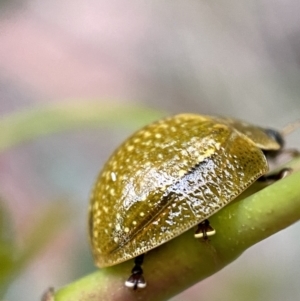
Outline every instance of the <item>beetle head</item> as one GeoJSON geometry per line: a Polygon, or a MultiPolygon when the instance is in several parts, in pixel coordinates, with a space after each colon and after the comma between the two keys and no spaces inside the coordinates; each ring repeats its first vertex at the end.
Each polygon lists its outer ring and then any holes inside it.
{"type": "Polygon", "coordinates": [[[269,137],[270,138],[278,143],[280,147],[278,150],[263,150],[264,154],[270,159],[277,157],[281,152],[284,146],[285,142],[283,136],[280,132],[273,129],[264,129],[264,131],[269,137]]]}
{"type": "Polygon", "coordinates": [[[281,150],[284,146],[285,142],[281,133],[280,132],[273,129],[265,129],[265,133],[272,139],[276,141],[280,146],[280,148],[281,150]]]}

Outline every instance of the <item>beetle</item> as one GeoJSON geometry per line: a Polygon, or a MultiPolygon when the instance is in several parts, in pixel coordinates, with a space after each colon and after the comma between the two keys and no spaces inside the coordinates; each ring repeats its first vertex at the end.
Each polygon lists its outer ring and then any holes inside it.
{"type": "MultiPolygon", "coordinates": [[[[235,119],[192,114],[180,114],[163,119],[149,125],[138,131],[126,140],[112,155],[104,166],[97,179],[91,195],[89,211],[89,232],[92,251],[96,265],[100,267],[111,266],[135,258],[131,274],[125,285],[134,289],[146,287],[142,266],[144,253],[166,242],[193,227],[198,226],[194,237],[206,239],[216,232],[207,219],[235,198],[258,179],[269,180],[267,156],[275,157],[283,150],[284,140],[278,130],[266,129],[235,119]]],[[[279,179],[288,173],[288,169],[284,169],[270,179],[279,179]]]]}

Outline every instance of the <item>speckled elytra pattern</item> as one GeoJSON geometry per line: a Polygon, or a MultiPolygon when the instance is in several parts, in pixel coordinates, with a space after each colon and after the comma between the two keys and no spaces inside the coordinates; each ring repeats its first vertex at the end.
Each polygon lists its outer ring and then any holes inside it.
{"type": "MultiPolygon", "coordinates": [[[[217,119],[207,116],[188,114],[182,114],[165,119],[152,124],[135,133],[118,148],[105,165],[97,180],[91,196],[89,219],[90,237],[95,262],[99,267],[110,266],[137,256],[175,237],[210,216],[236,197],[260,176],[268,171],[268,166],[264,155],[254,142],[231,126],[233,120],[217,119]]],[[[275,143],[263,133],[260,139],[266,145],[275,143]]],[[[247,131],[258,130],[247,124],[247,131]]]]}
{"type": "Polygon", "coordinates": [[[249,138],[255,143],[258,148],[265,150],[277,150],[281,147],[280,146],[276,140],[270,139],[270,137],[265,133],[264,129],[256,126],[254,126],[248,123],[243,121],[230,118],[216,117],[211,117],[212,119],[218,123],[221,123],[232,127],[239,131],[241,133],[245,135],[249,138]]]}

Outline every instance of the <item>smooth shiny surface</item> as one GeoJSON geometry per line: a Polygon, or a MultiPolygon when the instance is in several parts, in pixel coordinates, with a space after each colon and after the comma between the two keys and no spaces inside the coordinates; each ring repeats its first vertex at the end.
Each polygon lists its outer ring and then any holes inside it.
{"type": "Polygon", "coordinates": [[[89,218],[90,236],[95,262],[99,267],[110,266],[137,256],[171,239],[197,224],[213,214],[232,200],[268,170],[268,165],[264,155],[260,148],[273,149],[278,149],[279,145],[258,128],[236,120],[189,114],[181,114],[154,123],[137,132],[123,143],[115,152],[105,165],[96,182],[91,198],[89,218]],[[257,141],[250,140],[254,137],[258,137],[257,141]],[[254,134],[259,131],[259,135],[254,134]]]}

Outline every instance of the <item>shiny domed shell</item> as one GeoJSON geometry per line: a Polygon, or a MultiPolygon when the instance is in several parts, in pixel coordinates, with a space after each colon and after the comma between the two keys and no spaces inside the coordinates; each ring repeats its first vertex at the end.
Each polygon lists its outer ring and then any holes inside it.
{"type": "Polygon", "coordinates": [[[267,160],[260,148],[273,149],[278,149],[279,145],[267,136],[262,129],[231,119],[220,118],[191,114],[181,114],[158,121],[143,128],[127,139],[113,154],[103,168],[96,181],[91,197],[89,216],[90,239],[93,253],[96,263],[99,267],[110,266],[137,256],[162,244],[201,222],[216,212],[232,200],[268,170],[267,160]]]}

